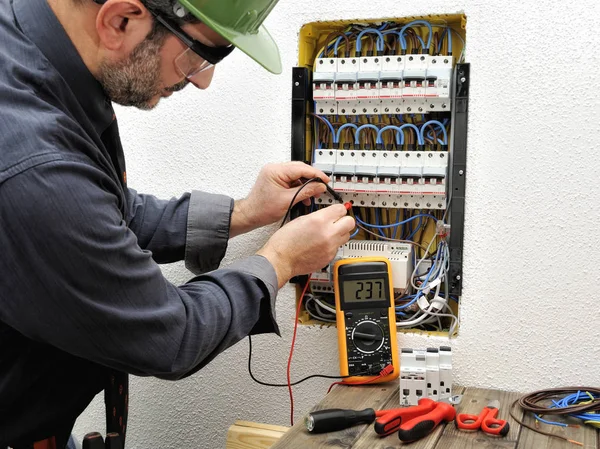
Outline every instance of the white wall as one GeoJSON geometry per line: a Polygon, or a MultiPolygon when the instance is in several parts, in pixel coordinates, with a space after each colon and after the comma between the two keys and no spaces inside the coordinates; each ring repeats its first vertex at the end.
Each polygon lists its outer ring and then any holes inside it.
{"type": "MultiPolygon", "coordinates": [[[[599,181],[600,96],[596,94],[600,64],[597,47],[600,3],[595,0],[569,2],[568,11],[562,1],[505,0],[501,1],[464,0],[417,2],[381,0],[281,1],[266,23],[282,49],[284,75],[271,76],[238,51],[218,68],[213,85],[207,92],[187,90],[174,96],[150,113],[119,109],[121,133],[128,160],[128,176],[131,187],[167,198],[195,187],[240,198],[248,192],[260,167],[267,161],[288,161],[290,142],[290,72],[297,59],[297,32],[303,23],[318,20],[393,17],[464,11],[467,15],[467,59],[472,65],[468,153],[463,295],[460,334],[453,342],[455,382],[465,385],[526,391],[543,387],[598,383],[599,339],[597,289],[600,254],[592,248],[598,237],[600,185],[599,181]]],[[[248,341],[242,341],[192,378],[174,384],[146,378],[132,378],[131,407],[128,448],[223,448],[227,428],[236,418],[286,425],[290,423],[287,390],[262,387],[252,383],[246,371],[248,341]]],[[[277,311],[283,337],[265,336],[255,338],[254,371],[264,381],[283,382],[293,323],[293,289],[287,286],[279,293],[277,311]]],[[[337,374],[336,330],[301,327],[293,364],[293,378],[315,373],[337,374]]],[[[295,388],[297,419],[324,395],[329,382],[314,380],[295,388]]],[[[269,232],[258,232],[232,241],[224,265],[253,253],[265,240],[269,232]]],[[[102,401],[98,398],[77,424],[77,435],[103,427],[102,401]]],[[[448,340],[401,334],[399,345],[418,347],[446,344],[448,340]]],[[[165,275],[173,282],[185,282],[190,276],[180,264],[165,267],[165,275]]]]}

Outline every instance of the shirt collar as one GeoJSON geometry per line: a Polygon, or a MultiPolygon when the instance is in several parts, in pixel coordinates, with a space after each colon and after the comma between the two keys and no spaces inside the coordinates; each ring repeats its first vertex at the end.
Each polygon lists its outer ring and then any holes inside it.
{"type": "Polygon", "coordinates": [[[61,24],[48,4],[46,0],[13,0],[14,13],[19,25],[26,36],[37,46],[63,78],[69,86],[99,135],[105,131],[114,119],[114,113],[112,105],[101,84],[95,78],[86,66],[61,24]]]}

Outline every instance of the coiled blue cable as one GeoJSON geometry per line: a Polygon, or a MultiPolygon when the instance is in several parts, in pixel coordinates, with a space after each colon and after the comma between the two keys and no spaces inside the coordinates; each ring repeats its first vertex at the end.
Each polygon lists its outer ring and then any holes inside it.
{"type": "Polygon", "coordinates": [[[354,124],[350,123],[345,123],[345,124],[341,126],[338,130],[336,134],[336,139],[335,143],[339,143],[341,135],[341,132],[345,129],[349,128],[353,128],[356,131],[358,128],[358,126],[354,124]]]}
{"type": "Polygon", "coordinates": [[[399,127],[401,131],[407,128],[413,129],[416,133],[417,139],[419,145],[424,145],[424,139],[419,130],[418,127],[413,124],[412,124],[407,123],[399,127]]]}
{"type": "Polygon", "coordinates": [[[383,132],[384,132],[391,129],[396,130],[396,141],[397,145],[403,145],[404,143],[404,135],[402,131],[401,131],[399,127],[393,125],[389,125],[384,127],[378,132],[376,142],[381,144],[383,143],[382,136],[383,132]]]}
{"type": "Polygon", "coordinates": [[[355,144],[358,145],[360,144],[360,138],[359,140],[360,133],[362,130],[368,128],[373,129],[378,132],[379,131],[379,127],[378,129],[377,126],[370,124],[366,124],[357,128],[355,135],[355,144]]]}
{"type": "Polygon", "coordinates": [[[420,133],[421,138],[424,143],[424,131],[427,126],[432,125],[436,125],[441,129],[443,136],[443,144],[447,146],[448,140],[448,138],[446,129],[444,125],[440,122],[436,120],[431,120],[429,121],[424,123],[421,128],[420,133]]]}
{"type": "MultiPolygon", "coordinates": [[[[417,20],[408,23],[400,30],[399,34],[401,42],[402,49],[406,51],[406,41],[404,37],[404,34],[407,28],[417,25],[423,25],[427,26],[428,30],[428,39],[426,47],[423,44],[423,48],[427,50],[431,47],[432,33],[432,28],[430,23],[426,21],[421,20],[417,20]]],[[[424,44],[422,40],[420,41],[424,44]]]]}
{"type": "Polygon", "coordinates": [[[374,33],[378,35],[376,46],[378,52],[384,52],[384,38],[382,32],[376,29],[372,28],[367,28],[359,33],[356,44],[356,51],[361,53],[362,45],[362,37],[367,33],[374,33]]]}

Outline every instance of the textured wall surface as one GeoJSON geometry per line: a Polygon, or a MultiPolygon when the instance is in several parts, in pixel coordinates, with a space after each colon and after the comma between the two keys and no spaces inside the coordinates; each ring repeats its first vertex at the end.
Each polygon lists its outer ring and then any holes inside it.
{"type": "MultiPolygon", "coordinates": [[[[455,381],[466,385],[525,391],[542,387],[598,383],[599,327],[593,324],[599,315],[596,291],[600,254],[590,250],[597,238],[600,154],[598,147],[600,96],[593,94],[600,65],[597,27],[600,5],[596,0],[571,1],[567,12],[563,2],[453,0],[422,2],[315,0],[301,2],[282,0],[266,23],[279,44],[285,69],[282,76],[271,76],[238,51],[218,68],[212,88],[203,92],[189,88],[166,101],[151,113],[121,108],[117,111],[128,162],[128,176],[131,187],[167,198],[193,188],[243,197],[249,190],[260,167],[266,162],[289,160],[291,68],[297,60],[297,32],[303,23],[318,20],[389,17],[464,12],[468,15],[466,60],[473,64],[469,120],[464,282],[464,294],[460,314],[460,335],[453,341],[455,381]]],[[[247,373],[248,342],[244,340],[191,378],[174,384],[147,378],[132,378],[129,448],[159,448],[212,449],[224,447],[227,428],[236,418],[289,425],[288,389],[263,387],[253,383],[247,373]]],[[[253,364],[256,375],[266,382],[284,382],[293,321],[293,289],[286,286],[279,294],[277,311],[283,337],[263,336],[255,338],[253,364]]],[[[337,374],[336,330],[302,327],[299,331],[293,366],[293,378],[315,373],[337,374]]],[[[257,251],[272,230],[267,229],[232,240],[224,265],[257,251]]],[[[316,380],[295,387],[297,419],[325,394],[329,382],[316,380]]],[[[103,429],[103,403],[98,397],[77,423],[76,434],[103,429]]],[[[400,334],[399,345],[417,347],[448,344],[448,340],[400,334]]],[[[179,264],[164,267],[165,274],[172,282],[185,282],[191,275],[179,264]]]]}

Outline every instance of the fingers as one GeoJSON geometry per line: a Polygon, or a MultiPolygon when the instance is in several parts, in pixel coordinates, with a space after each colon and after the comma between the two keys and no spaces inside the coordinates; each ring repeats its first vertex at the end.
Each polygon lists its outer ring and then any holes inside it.
{"type": "Polygon", "coordinates": [[[315,212],[321,214],[326,221],[335,222],[339,220],[343,217],[347,215],[347,211],[343,204],[335,204],[320,210],[321,211],[315,212]]]}
{"type": "Polygon", "coordinates": [[[304,178],[308,179],[315,178],[319,178],[328,183],[330,182],[330,178],[322,171],[302,162],[295,161],[282,164],[277,164],[277,166],[273,167],[278,173],[281,179],[288,183],[296,180],[300,178],[304,178]]]}
{"type": "Polygon", "coordinates": [[[306,205],[310,205],[310,198],[320,195],[326,191],[326,186],[319,182],[312,182],[302,189],[298,195],[296,199],[296,203],[302,201],[306,205]]]}

